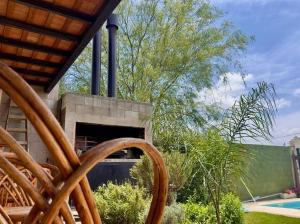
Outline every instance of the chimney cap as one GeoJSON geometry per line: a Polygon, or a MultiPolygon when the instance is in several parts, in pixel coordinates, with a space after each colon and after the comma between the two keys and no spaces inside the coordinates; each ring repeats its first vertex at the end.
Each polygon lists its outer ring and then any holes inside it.
{"type": "Polygon", "coordinates": [[[107,22],[106,28],[115,27],[118,29],[118,18],[117,14],[111,14],[108,19],[107,22]]]}

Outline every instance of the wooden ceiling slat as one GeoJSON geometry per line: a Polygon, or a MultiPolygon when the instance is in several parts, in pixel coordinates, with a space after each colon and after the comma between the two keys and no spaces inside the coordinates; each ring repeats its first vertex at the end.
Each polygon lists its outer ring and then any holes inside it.
{"type": "Polygon", "coordinates": [[[50,83],[46,88],[46,92],[50,92],[52,89],[58,82],[67,71],[90,41],[98,30],[99,30],[104,23],[106,19],[110,16],[111,13],[116,7],[120,2],[122,0],[109,0],[105,2],[104,1],[103,7],[102,5],[101,11],[98,15],[97,18],[93,24],[85,34],[84,38],[82,40],[77,46],[75,50],[74,50],[72,54],[64,64],[60,70],[58,71],[57,75],[50,83]]]}
{"type": "MultiPolygon", "coordinates": [[[[27,15],[26,20],[24,20],[24,22],[37,25],[42,26],[43,22],[44,20],[45,22],[47,15],[50,13],[44,12],[38,12],[41,11],[33,8],[32,8],[19,4],[21,6],[27,8],[29,8],[29,11],[27,15]],[[37,16],[38,14],[38,18],[37,16]]],[[[29,30],[23,30],[22,35],[20,41],[26,41],[29,36],[32,36],[29,30]]],[[[35,58],[34,55],[36,51],[32,51],[30,55],[23,55],[25,50],[24,48],[19,48],[19,53],[18,55],[22,56],[26,56],[31,58],[35,58]]],[[[41,34],[38,34],[36,37],[36,42],[37,44],[41,36],[41,34]]],[[[26,68],[29,69],[33,68],[32,67],[32,64],[27,64],[26,68]]],[[[36,59],[38,59],[37,57],[36,59]]]]}
{"type": "MultiPolygon", "coordinates": [[[[58,30],[66,32],[67,31],[63,29],[63,27],[65,23],[68,19],[65,18],[58,15],[56,15],[50,12],[48,12],[48,15],[46,20],[44,21],[43,26],[48,27],[52,27],[58,30]]],[[[56,43],[60,41],[61,40],[56,38],[52,44],[51,48],[52,47],[56,48],[56,43]]],[[[39,42],[40,43],[42,43],[46,37],[45,35],[41,35],[39,42]]],[[[38,57],[40,56],[38,52],[34,52],[34,57],[38,57]]],[[[43,57],[43,60],[49,60],[49,55],[46,55],[44,59],[43,57]]],[[[45,70],[45,67],[43,67],[39,70],[42,72],[46,71],[45,70]]]]}
{"type": "Polygon", "coordinates": [[[45,82],[33,80],[25,80],[31,85],[42,86],[46,86],[48,82],[45,82]]]}
{"type": "Polygon", "coordinates": [[[53,37],[66,40],[75,41],[79,41],[80,39],[80,37],[75,35],[70,34],[61,32],[56,30],[50,29],[43,27],[19,21],[12,19],[10,19],[6,17],[0,16],[0,24],[16,27],[21,29],[26,30],[37,33],[45,35],[53,36],[53,37]]]}
{"type": "Polygon", "coordinates": [[[57,14],[61,15],[68,18],[82,21],[86,23],[92,23],[94,19],[93,17],[87,14],[82,13],[71,9],[59,6],[43,1],[29,0],[13,0],[15,1],[26,5],[31,7],[35,7],[43,10],[50,11],[57,14]]]}
{"type": "Polygon", "coordinates": [[[7,12],[8,0],[1,0],[0,3],[0,15],[6,15],[7,12]]]}
{"type": "Polygon", "coordinates": [[[41,77],[33,76],[25,74],[19,73],[23,78],[27,80],[31,80],[43,82],[47,82],[52,79],[45,77],[41,77]]]}
{"type": "Polygon", "coordinates": [[[0,60],[6,63],[14,69],[26,80],[31,84],[43,86],[48,93],[53,88],[69,68],[110,15],[121,0],[0,0],[0,60]]]}
{"type": "Polygon", "coordinates": [[[57,55],[66,56],[70,55],[70,52],[45,46],[31,43],[25,42],[10,38],[7,38],[0,36],[0,41],[1,43],[16,46],[22,48],[44,52],[57,55]]]}
{"type": "Polygon", "coordinates": [[[29,57],[19,56],[13,54],[5,53],[0,52],[0,59],[5,59],[14,61],[19,62],[25,63],[32,64],[40,66],[51,67],[58,67],[62,65],[59,63],[50,62],[42,60],[30,58],[29,57]]]}
{"type": "Polygon", "coordinates": [[[11,68],[14,69],[16,72],[32,76],[42,77],[53,78],[53,75],[49,73],[36,71],[34,70],[30,70],[22,68],[14,67],[11,68]]]}
{"type": "MultiPolygon", "coordinates": [[[[62,24],[61,25],[61,29],[67,31],[70,26],[72,21],[74,21],[75,20],[65,19],[64,19],[62,24]]],[[[61,59],[57,60],[59,59],[56,56],[52,55],[50,55],[48,54],[45,60],[53,62],[61,62],[61,59]]],[[[46,21],[52,24],[54,24],[57,16],[53,16],[53,14],[50,18],[49,16],[50,20],[48,21],[46,21]]],[[[57,47],[61,41],[60,39],[56,39],[56,41],[54,43],[52,47],[58,48],[57,47]]],[[[81,29],[77,29],[77,31],[75,32],[77,32],[81,29]]],[[[44,72],[44,69],[43,70],[44,72]]]]}
{"type": "Polygon", "coordinates": [[[17,50],[18,48],[14,46],[12,46],[4,45],[3,43],[2,47],[2,51],[1,52],[13,54],[16,54],[17,52],[17,50]]]}
{"type": "MultiPolygon", "coordinates": [[[[27,23],[34,24],[45,27],[49,28],[47,25],[47,21],[48,21],[51,14],[49,11],[44,11],[36,8],[30,7],[29,6],[30,10],[31,8],[30,19],[26,21],[27,23]]],[[[42,67],[33,65],[29,65],[28,64],[27,69],[31,69],[40,71],[41,72],[43,71],[45,67],[42,67]]],[[[45,60],[45,58],[41,58],[40,55],[41,52],[35,51],[34,51],[31,57],[34,58],[42,60],[45,60]]],[[[43,40],[46,36],[41,34],[39,34],[36,44],[42,44],[43,40]]],[[[48,36],[46,37],[52,38],[53,42],[54,41],[58,38],[55,38],[48,36]]],[[[53,47],[53,43],[51,46],[51,44],[47,47],[53,47]]]]}

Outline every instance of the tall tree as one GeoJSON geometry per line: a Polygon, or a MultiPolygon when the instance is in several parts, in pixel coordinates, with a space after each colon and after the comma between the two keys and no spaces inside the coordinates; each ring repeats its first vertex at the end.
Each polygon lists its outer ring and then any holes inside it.
{"type": "MultiPolygon", "coordinates": [[[[120,27],[118,35],[118,98],[127,99],[151,103],[153,107],[153,114],[152,118],[154,137],[158,144],[168,149],[178,146],[170,144],[181,137],[179,130],[203,127],[208,119],[215,118],[216,112],[214,107],[198,102],[198,92],[207,87],[211,87],[213,81],[225,72],[240,69],[238,57],[245,49],[250,39],[234,28],[232,24],[224,19],[223,13],[206,1],[192,0],[150,0],[144,1],[124,0],[117,10],[120,20],[120,27]]],[[[64,92],[69,90],[85,92],[89,92],[91,53],[91,49],[89,45],[86,50],[71,68],[62,85],[64,92]]],[[[105,94],[107,46],[107,37],[104,35],[104,44],[102,71],[103,77],[101,89],[104,96],[105,94]]]]}
{"type": "Polygon", "coordinates": [[[271,130],[273,126],[277,110],[275,101],[276,97],[276,93],[272,84],[262,82],[257,84],[257,88],[252,88],[249,93],[241,95],[232,107],[228,109],[224,115],[223,121],[218,128],[208,131],[208,133],[201,135],[198,133],[191,133],[187,138],[190,151],[190,157],[194,164],[193,177],[190,186],[190,190],[195,192],[197,196],[203,195],[203,191],[207,193],[209,202],[213,203],[218,224],[223,223],[221,219],[220,201],[223,193],[229,190],[233,185],[233,181],[241,176],[244,165],[244,161],[249,158],[249,154],[245,153],[245,146],[241,145],[245,138],[256,139],[263,139],[268,140],[271,136],[271,130]]]}

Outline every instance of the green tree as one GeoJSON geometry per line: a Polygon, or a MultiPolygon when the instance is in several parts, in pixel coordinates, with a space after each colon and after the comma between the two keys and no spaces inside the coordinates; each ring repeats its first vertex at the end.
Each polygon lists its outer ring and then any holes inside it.
{"type": "MultiPolygon", "coordinates": [[[[154,109],[152,117],[154,137],[155,142],[165,150],[181,149],[180,143],[182,139],[182,133],[191,128],[196,129],[202,128],[208,120],[217,118],[218,114],[216,108],[198,102],[198,92],[204,88],[210,87],[215,79],[225,72],[241,69],[238,59],[245,49],[250,39],[234,28],[230,22],[226,21],[222,12],[206,1],[192,0],[150,0],[144,1],[124,0],[117,9],[120,21],[118,37],[118,98],[152,103],[154,109]]],[[[62,83],[62,91],[77,91],[85,93],[89,92],[91,65],[91,46],[89,45],[72,67],[62,83]]],[[[107,73],[107,38],[104,34],[103,42],[101,95],[105,95],[106,89],[105,85],[107,73]]]]}
{"type": "Polygon", "coordinates": [[[213,206],[218,224],[222,224],[220,206],[222,194],[227,191],[233,178],[234,177],[238,176],[243,161],[240,152],[240,148],[236,147],[234,148],[224,140],[217,130],[211,130],[202,135],[195,138],[192,143],[190,155],[195,167],[193,173],[194,174],[193,187],[196,188],[195,194],[202,193],[204,189],[208,196],[208,202],[211,202],[213,206]]]}
{"type": "MultiPolygon", "coordinates": [[[[176,151],[171,153],[164,153],[163,158],[167,168],[168,172],[169,182],[168,193],[168,197],[167,204],[170,205],[175,204],[177,196],[177,192],[185,186],[191,175],[192,169],[191,163],[185,155],[176,151]]],[[[137,181],[138,186],[142,187],[147,189],[148,193],[151,193],[153,184],[153,171],[151,162],[147,156],[143,156],[140,161],[137,162],[130,171],[130,176],[137,181]]]]}
{"type": "Polygon", "coordinates": [[[273,85],[265,82],[257,83],[257,88],[252,88],[249,94],[245,95],[241,95],[239,100],[235,102],[233,106],[228,109],[225,113],[223,121],[220,127],[223,136],[231,143],[241,142],[246,139],[256,139],[261,138],[266,140],[270,139],[275,117],[277,112],[276,102],[275,101],[276,97],[276,93],[273,85]]]}
{"type": "Polygon", "coordinates": [[[276,113],[276,106],[275,102],[276,94],[273,85],[262,82],[257,84],[257,88],[252,88],[249,94],[241,95],[239,100],[230,108],[226,111],[223,121],[220,126],[209,131],[205,134],[200,135],[195,132],[189,139],[190,157],[194,164],[192,187],[197,194],[202,193],[205,189],[208,195],[208,199],[214,207],[218,224],[222,224],[221,215],[221,210],[220,206],[222,194],[230,189],[232,185],[232,181],[241,175],[243,164],[248,155],[244,153],[244,148],[242,141],[248,138],[253,139],[262,138],[269,139],[271,135],[270,129],[272,129],[276,113]]]}

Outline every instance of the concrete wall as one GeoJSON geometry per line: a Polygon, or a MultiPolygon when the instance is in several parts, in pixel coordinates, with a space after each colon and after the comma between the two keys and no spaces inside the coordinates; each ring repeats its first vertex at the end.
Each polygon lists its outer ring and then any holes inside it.
{"type": "MultiPolygon", "coordinates": [[[[74,146],[75,138],[76,122],[81,122],[85,123],[134,127],[141,128],[145,128],[145,140],[152,142],[151,123],[147,120],[150,118],[152,111],[151,105],[143,103],[138,103],[110,98],[95,96],[88,96],[73,94],[67,94],[62,97],[61,108],[58,106],[59,98],[59,86],[57,85],[49,94],[45,93],[41,87],[33,87],[37,93],[56,117],[61,117],[61,123],[70,141],[74,146]]],[[[52,161],[46,147],[29,121],[28,126],[29,151],[36,161],[41,162],[52,161]]],[[[7,116],[9,103],[9,98],[0,91],[0,125],[4,127],[7,116]]]]}
{"type": "MultiPolygon", "coordinates": [[[[46,162],[52,159],[45,145],[41,139],[40,138],[33,126],[32,126],[29,121],[28,130],[29,151],[36,161],[41,162],[46,162]]],[[[39,87],[33,87],[34,89],[54,115],[57,116],[58,108],[57,108],[59,96],[59,85],[57,85],[49,94],[44,92],[43,88],[39,87]]]]}
{"type": "Polygon", "coordinates": [[[1,90],[0,91],[0,126],[4,127],[5,126],[5,122],[7,117],[8,108],[9,104],[9,99],[7,95],[1,90]]]}
{"type": "MultiPolygon", "coordinates": [[[[29,152],[37,162],[45,162],[49,160],[50,156],[46,147],[36,132],[32,125],[28,121],[28,134],[29,148],[29,152]]],[[[48,108],[52,111],[55,116],[57,115],[57,109],[59,94],[58,96],[59,90],[59,85],[57,85],[49,94],[45,93],[41,87],[37,87],[33,86],[34,89],[41,98],[45,103],[48,108]]],[[[7,116],[9,104],[9,99],[7,95],[0,90],[0,125],[4,127],[7,116]]]]}
{"type": "Polygon", "coordinates": [[[66,94],[62,97],[61,116],[62,125],[68,137],[73,145],[75,144],[75,138],[76,122],[95,124],[135,127],[140,128],[145,128],[145,139],[152,143],[151,122],[148,122],[152,112],[152,107],[150,104],[127,101],[111,98],[96,96],[73,94],[66,94]]]}
{"type": "MultiPolygon", "coordinates": [[[[261,197],[269,195],[279,193],[286,189],[294,186],[293,170],[292,166],[291,153],[290,147],[282,146],[260,145],[247,145],[248,158],[243,169],[243,178],[247,186],[250,190],[254,197],[259,196],[261,197]]],[[[241,199],[245,200],[252,199],[244,186],[240,180],[237,180],[237,192],[241,199]]]]}

